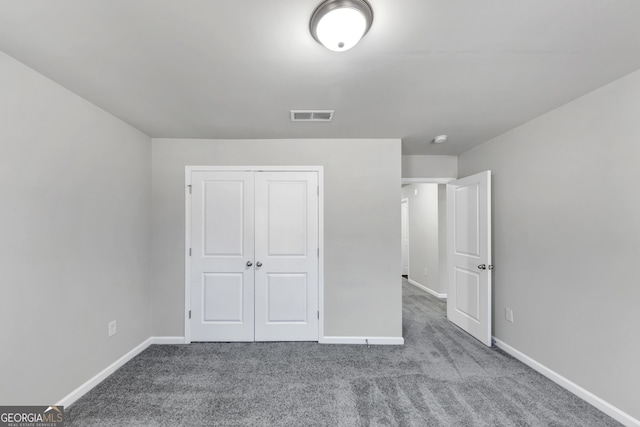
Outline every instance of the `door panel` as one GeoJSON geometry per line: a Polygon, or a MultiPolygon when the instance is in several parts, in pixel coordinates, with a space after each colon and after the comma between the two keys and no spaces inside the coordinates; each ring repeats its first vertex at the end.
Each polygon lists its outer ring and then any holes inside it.
{"type": "Polygon", "coordinates": [[[456,208],[454,213],[455,223],[455,251],[459,254],[465,254],[470,256],[479,257],[479,218],[478,207],[479,197],[478,193],[479,189],[478,185],[474,183],[469,185],[454,188],[454,201],[456,208]]]}
{"type": "Polygon", "coordinates": [[[267,274],[267,316],[266,323],[271,324],[285,322],[291,322],[306,323],[308,320],[308,283],[306,274],[285,274],[276,273],[272,274],[267,274]]]}
{"type": "Polygon", "coordinates": [[[491,171],[487,171],[452,182],[447,187],[447,224],[449,288],[447,306],[447,315],[450,320],[486,345],[491,347],[491,318],[492,314],[491,301],[491,261],[491,193],[491,171]]]}
{"type": "Polygon", "coordinates": [[[242,256],[244,252],[244,244],[243,240],[245,223],[243,213],[245,206],[245,181],[212,181],[203,181],[204,189],[204,210],[203,214],[204,238],[204,256],[242,256]]]}
{"type": "Polygon", "coordinates": [[[455,282],[457,285],[455,289],[456,290],[455,307],[457,311],[475,321],[479,321],[479,291],[480,281],[479,274],[472,271],[456,268],[456,275],[455,282]]]}
{"type": "Polygon", "coordinates": [[[243,274],[237,273],[204,273],[203,300],[203,320],[207,322],[221,322],[238,323],[242,322],[243,316],[243,297],[244,291],[243,274]]]}
{"type": "Polygon", "coordinates": [[[268,201],[266,222],[267,232],[266,238],[267,248],[266,256],[273,257],[283,256],[288,257],[295,256],[306,257],[308,248],[307,211],[307,191],[308,183],[304,181],[271,181],[266,184],[268,201]]]}
{"type": "Polygon", "coordinates": [[[256,172],[255,221],[256,225],[255,246],[256,271],[255,276],[255,341],[318,341],[318,335],[318,177],[316,172],[256,172]]]}
{"type": "Polygon", "coordinates": [[[254,181],[252,172],[215,171],[215,172],[192,172],[191,245],[192,245],[190,294],[192,315],[190,325],[191,341],[254,341],[254,269],[246,264],[254,258],[254,181]]]}

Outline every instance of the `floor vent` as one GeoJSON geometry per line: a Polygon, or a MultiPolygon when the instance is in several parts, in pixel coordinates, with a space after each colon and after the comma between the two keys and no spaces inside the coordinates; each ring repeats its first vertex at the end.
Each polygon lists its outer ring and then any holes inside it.
{"type": "Polygon", "coordinates": [[[291,117],[291,121],[318,121],[327,122],[332,120],[334,114],[334,110],[290,110],[291,117]]]}

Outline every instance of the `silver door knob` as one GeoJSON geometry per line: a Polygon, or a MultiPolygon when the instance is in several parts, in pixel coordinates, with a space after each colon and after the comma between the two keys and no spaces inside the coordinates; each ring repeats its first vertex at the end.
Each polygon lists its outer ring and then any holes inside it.
{"type": "Polygon", "coordinates": [[[253,265],[252,261],[247,261],[246,265],[247,267],[251,267],[253,265]]]}
{"type": "Polygon", "coordinates": [[[486,264],[480,264],[479,266],[478,264],[478,269],[485,270],[487,269],[486,264]]]}
{"type": "Polygon", "coordinates": [[[262,264],[259,260],[256,264],[257,267],[262,267],[262,264]]]}

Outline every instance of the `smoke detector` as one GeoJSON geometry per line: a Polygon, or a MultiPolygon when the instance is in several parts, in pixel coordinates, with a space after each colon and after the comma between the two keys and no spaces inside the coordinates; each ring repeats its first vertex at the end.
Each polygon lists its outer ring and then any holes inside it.
{"type": "Polygon", "coordinates": [[[448,136],[446,135],[439,135],[435,137],[432,142],[436,144],[440,144],[445,142],[448,140],[448,136]]]}

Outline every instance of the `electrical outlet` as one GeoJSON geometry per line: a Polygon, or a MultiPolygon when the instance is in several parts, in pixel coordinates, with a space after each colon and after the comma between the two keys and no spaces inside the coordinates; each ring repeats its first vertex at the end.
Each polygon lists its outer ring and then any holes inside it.
{"type": "Polygon", "coordinates": [[[424,271],[424,275],[427,276],[428,274],[428,269],[425,268],[424,271]]]}
{"type": "Polygon", "coordinates": [[[506,308],[505,310],[505,314],[506,320],[513,323],[514,322],[513,311],[512,309],[506,308]]]}
{"type": "Polygon", "coordinates": [[[108,323],[108,337],[110,337],[116,334],[117,330],[117,325],[115,320],[114,320],[108,323]]]}

